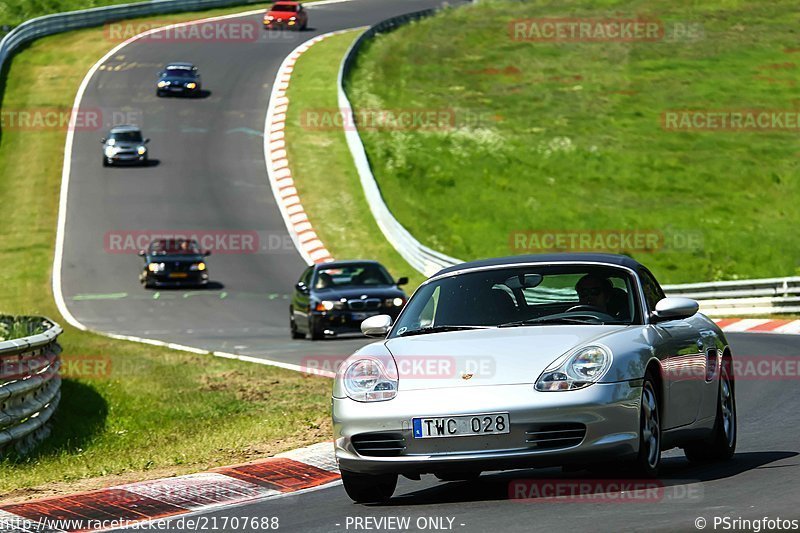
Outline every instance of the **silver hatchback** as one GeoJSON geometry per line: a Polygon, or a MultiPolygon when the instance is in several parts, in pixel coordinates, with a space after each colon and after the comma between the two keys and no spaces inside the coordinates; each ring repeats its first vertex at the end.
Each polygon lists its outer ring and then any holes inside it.
{"type": "Polygon", "coordinates": [[[100,139],[103,145],[102,162],[103,166],[119,164],[131,164],[148,165],[148,147],[146,146],[150,141],[150,139],[145,139],[142,134],[141,129],[136,126],[128,125],[120,125],[111,128],[107,137],[100,139]]]}

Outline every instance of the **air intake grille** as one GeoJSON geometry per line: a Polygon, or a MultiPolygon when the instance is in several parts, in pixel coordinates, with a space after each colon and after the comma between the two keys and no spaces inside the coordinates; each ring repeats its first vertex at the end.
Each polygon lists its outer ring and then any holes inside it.
{"type": "Polygon", "coordinates": [[[526,431],[526,443],[537,449],[548,449],[572,447],[578,445],[584,439],[586,432],[586,425],[579,423],[564,423],[562,424],[549,424],[537,426],[526,431]]]}
{"type": "Polygon", "coordinates": [[[351,440],[354,447],[359,454],[365,456],[389,457],[401,455],[406,448],[405,438],[400,433],[366,433],[353,436],[351,440]]]}

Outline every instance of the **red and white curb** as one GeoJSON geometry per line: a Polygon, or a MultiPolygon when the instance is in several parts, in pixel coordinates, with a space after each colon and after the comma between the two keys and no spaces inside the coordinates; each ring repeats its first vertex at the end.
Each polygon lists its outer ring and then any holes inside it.
{"type": "Polygon", "coordinates": [[[800,334],[800,320],[761,319],[751,318],[719,318],[714,320],[717,325],[725,332],[742,332],[765,333],[788,334],[800,334]]]}
{"type": "Polygon", "coordinates": [[[286,151],[285,128],[289,99],[286,95],[296,60],[313,45],[331,36],[340,34],[350,30],[340,30],[320,35],[303,43],[292,51],[284,60],[279,69],[273,86],[266,117],[264,132],[264,149],[267,171],[273,193],[287,228],[299,252],[308,264],[332,261],[333,257],[323,244],[314,230],[303,207],[293,180],[286,151]]]}
{"type": "Polygon", "coordinates": [[[0,506],[0,532],[59,531],[98,531],[112,529],[239,505],[254,501],[281,497],[288,494],[306,491],[338,481],[340,477],[331,442],[324,442],[251,463],[221,468],[208,472],[129,484],[99,490],[23,503],[0,506]]]}

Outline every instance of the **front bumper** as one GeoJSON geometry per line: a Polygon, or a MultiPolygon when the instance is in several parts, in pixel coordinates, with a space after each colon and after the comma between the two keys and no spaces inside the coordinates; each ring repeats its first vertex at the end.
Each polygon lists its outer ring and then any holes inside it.
{"type": "Polygon", "coordinates": [[[390,310],[384,309],[365,312],[348,310],[312,311],[312,317],[319,330],[330,331],[336,334],[361,333],[360,325],[366,318],[380,314],[386,314],[392,317],[393,321],[397,319],[400,311],[400,308],[390,310]]]}
{"type": "Polygon", "coordinates": [[[275,20],[269,23],[265,22],[263,23],[264,29],[296,29],[301,25],[297,21],[291,22],[286,20],[279,22],[275,20]]]}
{"type": "Polygon", "coordinates": [[[109,163],[114,164],[139,164],[144,163],[147,159],[147,153],[141,155],[137,153],[119,153],[109,157],[105,156],[109,163]]]}
{"type": "Polygon", "coordinates": [[[178,95],[184,95],[197,94],[201,90],[199,85],[192,89],[182,86],[168,86],[161,88],[157,86],[157,90],[160,94],[169,95],[167,94],[178,95]]]}
{"type": "Polygon", "coordinates": [[[536,392],[532,384],[473,386],[406,391],[400,390],[395,399],[364,404],[347,398],[333,398],[332,403],[336,457],[341,470],[372,474],[385,473],[414,474],[472,470],[497,470],[577,464],[590,464],[610,459],[627,459],[638,454],[641,382],[622,382],[607,384],[595,384],[579,391],[536,392]],[[510,433],[501,435],[450,437],[415,439],[412,434],[412,418],[477,414],[508,412],[510,417],[510,433]],[[560,448],[541,448],[542,444],[530,444],[530,434],[544,428],[566,425],[585,425],[585,434],[579,443],[560,448]],[[354,445],[353,436],[360,435],[357,439],[368,438],[380,433],[402,436],[403,450],[394,456],[361,455],[354,445]]]}
{"type": "Polygon", "coordinates": [[[183,278],[174,278],[170,277],[170,273],[153,273],[149,271],[140,277],[142,282],[155,287],[170,287],[193,286],[202,286],[208,283],[209,277],[207,271],[187,273],[187,277],[183,278]]]}

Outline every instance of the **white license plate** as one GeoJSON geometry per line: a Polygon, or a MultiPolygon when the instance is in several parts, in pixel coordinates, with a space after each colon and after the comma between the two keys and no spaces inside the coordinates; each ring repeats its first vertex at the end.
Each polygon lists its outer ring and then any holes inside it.
{"type": "Polygon", "coordinates": [[[488,413],[480,414],[446,417],[412,418],[413,438],[432,438],[500,434],[506,434],[510,432],[509,413],[488,413]]]}
{"type": "Polygon", "coordinates": [[[351,314],[353,322],[354,321],[362,321],[369,317],[377,315],[379,313],[376,311],[374,312],[354,312],[351,314]]]}

